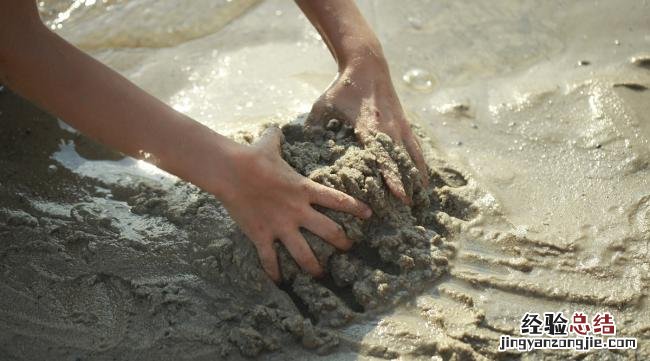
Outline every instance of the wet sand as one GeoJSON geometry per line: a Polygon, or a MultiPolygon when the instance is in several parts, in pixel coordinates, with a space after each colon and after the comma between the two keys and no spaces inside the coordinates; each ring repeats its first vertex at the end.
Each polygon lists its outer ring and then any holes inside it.
{"type": "MultiPolygon", "coordinates": [[[[1,244],[0,359],[113,359],[238,359],[247,354],[270,360],[439,359],[649,359],[650,315],[648,303],[650,224],[650,126],[650,37],[647,21],[650,11],[648,2],[494,2],[479,4],[415,1],[404,6],[394,2],[361,2],[362,8],[382,40],[401,100],[427,139],[429,165],[442,175],[435,191],[441,201],[435,210],[439,228],[431,228],[453,248],[445,272],[428,280],[430,284],[397,305],[375,312],[363,312],[332,284],[323,285],[354,314],[345,324],[323,325],[289,288],[277,288],[261,274],[254,250],[214,199],[142,162],[125,159],[76,134],[6,91],[0,92],[1,167],[0,224],[1,244]],[[576,311],[614,313],[618,335],[638,338],[637,351],[497,353],[498,335],[518,335],[519,320],[525,312],[576,311]]],[[[72,9],[68,18],[59,16],[68,7],[46,0],[42,15],[63,35],[176,108],[221,132],[255,131],[270,120],[286,123],[305,111],[331,78],[335,68],[315,33],[290,2],[232,3],[196,4],[205,11],[172,12],[175,1],[101,3],[72,9]],[[153,9],[145,21],[121,21],[119,16],[148,8],[153,9]],[[170,36],[155,32],[162,23],[170,36]]]]}

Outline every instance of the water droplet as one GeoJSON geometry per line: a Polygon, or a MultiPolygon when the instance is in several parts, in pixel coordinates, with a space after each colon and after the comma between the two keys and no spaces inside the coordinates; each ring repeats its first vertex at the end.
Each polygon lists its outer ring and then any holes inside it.
{"type": "Polygon", "coordinates": [[[429,92],[432,90],[434,83],[434,79],[432,75],[427,71],[422,69],[416,68],[412,68],[406,72],[403,76],[403,81],[411,88],[418,91],[423,92],[429,92]]]}
{"type": "Polygon", "coordinates": [[[418,30],[422,29],[423,24],[421,19],[417,17],[411,16],[407,19],[412,28],[418,30]]]}

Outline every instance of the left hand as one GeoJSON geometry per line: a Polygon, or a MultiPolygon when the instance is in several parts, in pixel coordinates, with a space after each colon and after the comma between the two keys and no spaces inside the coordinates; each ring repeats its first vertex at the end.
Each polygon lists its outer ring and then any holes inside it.
{"type": "MultiPolygon", "coordinates": [[[[228,166],[222,173],[220,178],[216,179],[221,185],[220,199],[232,217],[255,245],[262,266],[271,279],[277,282],[281,281],[281,273],[274,244],[275,240],[280,241],[302,269],[317,277],[323,275],[323,270],[309,245],[300,232],[301,227],[308,230],[340,250],[347,250],[354,244],[346,235],[342,227],[313,207],[316,205],[351,214],[362,219],[370,218],[372,210],[365,204],[344,193],[311,180],[299,174],[281,158],[280,151],[282,133],[279,128],[269,127],[263,137],[251,146],[233,144],[232,159],[226,162],[228,166]]],[[[201,164],[211,164],[208,160],[201,164]]]]}
{"type": "MultiPolygon", "coordinates": [[[[428,186],[428,173],[421,147],[408,122],[392,83],[387,64],[383,57],[372,54],[358,59],[342,69],[335,80],[313,106],[307,121],[308,126],[321,126],[330,119],[335,118],[350,124],[355,128],[355,133],[358,139],[364,146],[368,146],[377,132],[383,132],[392,138],[396,145],[405,147],[420,172],[424,186],[428,186]]],[[[397,198],[410,205],[412,201],[406,193],[395,161],[391,157],[381,156],[382,160],[379,164],[382,175],[389,189],[397,198]]]]}

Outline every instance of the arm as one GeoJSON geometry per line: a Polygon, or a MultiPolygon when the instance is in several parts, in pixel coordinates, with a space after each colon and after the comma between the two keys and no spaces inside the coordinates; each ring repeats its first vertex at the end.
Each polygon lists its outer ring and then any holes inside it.
{"type": "Polygon", "coordinates": [[[316,204],[350,213],[363,218],[369,217],[371,212],[366,205],[345,194],[321,185],[299,175],[278,155],[282,135],[278,128],[270,129],[264,137],[253,146],[240,145],[177,112],[48,30],[41,22],[34,2],[19,0],[6,0],[0,3],[0,81],[16,92],[63,119],[85,134],[105,144],[134,157],[150,156],[159,167],[195,184],[220,199],[247,236],[255,243],[263,268],[275,281],[279,280],[280,275],[273,243],[277,239],[281,240],[302,268],[317,276],[323,271],[298,228],[305,227],[342,250],[349,248],[352,243],[337,224],[314,209],[310,204],[316,204]]]}
{"type": "MultiPolygon", "coordinates": [[[[333,117],[338,117],[354,125],[357,136],[362,144],[368,145],[374,133],[381,132],[388,134],[397,144],[405,147],[419,169],[424,185],[428,184],[428,173],[420,146],[409,125],[392,83],[387,63],[378,39],[352,0],[330,0],[326,1],[296,0],[298,5],[319,32],[337,62],[339,71],[336,79],[314,105],[308,120],[311,124],[319,124],[333,117]]],[[[388,164],[382,164],[380,169],[388,186],[395,195],[406,203],[411,202],[404,190],[400,175],[391,170],[397,168],[388,164]]]]}

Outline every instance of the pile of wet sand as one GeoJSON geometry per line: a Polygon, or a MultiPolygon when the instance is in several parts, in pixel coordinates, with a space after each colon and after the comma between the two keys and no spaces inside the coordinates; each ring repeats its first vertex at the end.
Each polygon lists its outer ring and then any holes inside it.
{"type": "Polygon", "coordinates": [[[346,234],[356,243],[350,252],[339,253],[331,246],[308,232],[303,232],[322,265],[326,265],[326,280],[315,280],[301,272],[285,250],[280,253],[283,276],[290,293],[306,306],[310,315],[322,326],[340,326],[355,318],[355,313],[382,309],[407,297],[447,272],[448,258],[453,254],[452,249],[435,229],[439,227],[433,214],[440,208],[439,198],[433,190],[424,188],[416,168],[403,148],[394,146],[389,137],[382,133],[377,134],[374,141],[364,149],[355,140],[353,129],[333,118],[325,129],[307,129],[299,124],[289,124],[282,128],[285,138],[282,148],[283,156],[297,171],[315,181],[351,195],[369,205],[373,210],[373,216],[365,222],[353,216],[326,209],[321,210],[344,227],[346,234]],[[380,154],[386,154],[397,163],[407,195],[413,200],[412,206],[405,205],[389,192],[379,171],[380,154]]]}

